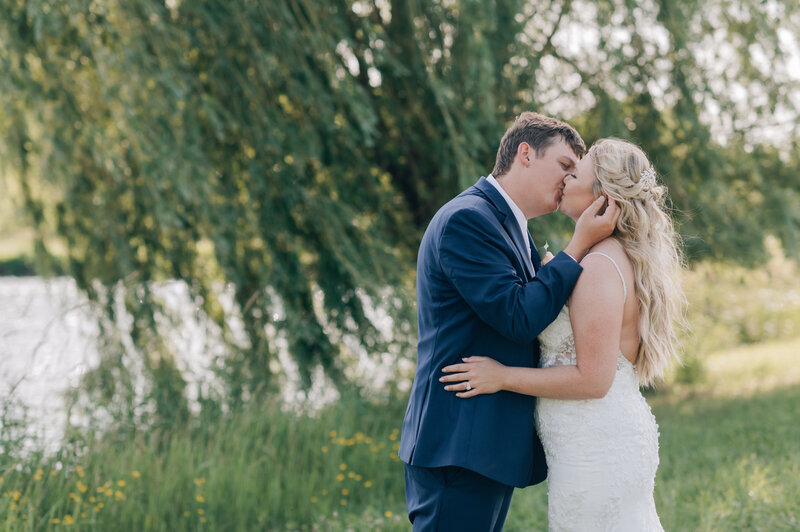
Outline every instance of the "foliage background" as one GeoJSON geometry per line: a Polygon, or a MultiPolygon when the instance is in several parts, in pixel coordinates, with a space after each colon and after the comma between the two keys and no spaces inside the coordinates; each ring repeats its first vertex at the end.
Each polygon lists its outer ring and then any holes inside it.
{"type": "MultiPolygon", "coordinates": [[[[421,235],[437,207],[491,170],[501,134],[518,113],[532,109],[570,121],[590,142],[609,135],[640,143],[667,185],[692,271],[686,275],[695,330],[704,333],[686,340],[687,365],[672,378],[673,385],[702,380],[702,357],[712,349],[797,334],[797,301],[793,289],[800,217],[800,153],[797,118],[800,107],[800,5],[788,0],[633,1],[461,0],[203,1],[153,0],[0,0],[0,169],[3,272],[71,275],[93,305],[102,334],[101,363],[86,378],[81,392],[89,409],[103,404],[136,447],[136,432],[144,427],[167,431],[195,424],[170,332],[175,316],[155,287],[170,279],[182,280],[210,339],[224,348],[213,355],[219,386],[202,389],[198,399],[204,419],[216,419],[276,395],[292,381],[366,392],[369,379],[354,369],[362,360],[389,360],[396,374],[380,391],[382,401],[402,404],[415,353],[414,262],[421,235]]],[[[565,245],[572,227],[557,213],[530,223],[536,244],[565,245]]]]}

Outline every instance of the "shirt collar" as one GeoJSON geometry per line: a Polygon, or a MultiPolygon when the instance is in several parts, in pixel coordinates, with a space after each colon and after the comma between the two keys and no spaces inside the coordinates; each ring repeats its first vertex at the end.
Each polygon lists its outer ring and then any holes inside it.
{"type": "Polygon", "coordinates": [[[522,211],[506,192],[493,175],[490,175],[485,179],[495,187],[509,205],[521,229],[522,234],[526,244],[528,244],[527,239],[527,219],[522,211]]]}

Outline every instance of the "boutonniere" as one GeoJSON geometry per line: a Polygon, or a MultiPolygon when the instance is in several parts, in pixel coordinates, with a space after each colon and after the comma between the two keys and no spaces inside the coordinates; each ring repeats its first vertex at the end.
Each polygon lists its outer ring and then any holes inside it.
{"type": "Polygon", "coordinates": [[[555,257],[554,256],[551,252],[548,251],[549,246],[548,242],[545,242],[543,249],[545,253],[542,259],[542,265],[544,265],[555,257]]]}

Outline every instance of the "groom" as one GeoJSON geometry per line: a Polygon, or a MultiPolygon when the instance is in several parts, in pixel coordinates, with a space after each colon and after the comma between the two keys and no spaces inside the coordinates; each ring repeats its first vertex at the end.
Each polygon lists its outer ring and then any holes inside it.
{"type": "Polygon", "coordinates": [[[603,201],[595,202],[578,221],[570,244],[544,267],[527,228],[527,220],[557,210],[566,178],[570,177],[586,147],[573,127],[552,118],[529,112],[521,114],[502,137],[493,174],[481,180],[442,207],[432,219],[421,242],[417,263],[418,341],[417,369],[403,425],[399,456],[405,463],[406,498],[409,517],[415,531],[502,531],[514,488],[541,482],[547,476],[544,454],[534,428],[535,398],[504,391],[463,400],[446,391],[439,381],[442,368],[467,356],[490,354],[504,365],[536,367],[539,355],[538,334],[556,317],[569,296],[581,271],[579,261],[591,245],[611,234],[619,209],[613,203],[599,216],[603,201]]]}

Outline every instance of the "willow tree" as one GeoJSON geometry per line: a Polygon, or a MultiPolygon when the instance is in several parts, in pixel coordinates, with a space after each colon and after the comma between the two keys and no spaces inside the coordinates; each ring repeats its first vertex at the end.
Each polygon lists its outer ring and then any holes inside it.
{"type": "MultiPolygon", "coordinates": [[[[368,306],[378,304],[395,318],[396,340],[413,335],[411,284],[417,243],[430,217],[441,204],[491,169],[501,133],[519,111],[535,109],[573,121],[589,141],[609,134],[632,139],[647,149],[670,190],[691,256],[758,260],[764,233],[776,233],[796,256],[798,215],[797,77],[792,77],[787,56],[800,29],[798,6],[788,1],[601,2],[390,0],[312,2],[308,0],[257,1],[34,0],[5,2],[0,9],[1,151],[7,170],[22,182],[26,208],[38,232],[39,264],[47,266],[46,234],[57,233],[68,249],[67,271],[103,310],[100,317],[108,338],[120,334],[119,293],[134,321],[130,330],[139,359],[151,377],[153,396],[163,410],[182,396],[182,382],[157,323],[165,311],[152,291],[154,280],[184,279],[197,306],[218,328],[230,348],[221,365],[234,399],[279,387],[279,347],[284,339],[306,385],[317,367],[339,383],[344,382],[346,336],[374,355],[385,352],[387,339],[368,319],[368,306]],[[233,292],[233,307],[220,304],[220,284],[233,292]],[[789,124],[778,135],[770,132],[776,120],[789,124]],[[241,321],[244,339],[229,328],[241,321]]],[[[563,242],[570,226],[556,214],[532,224],[536,241],[563,242]]],[[[106,363],[122,381],[127,365],[120,350],[106,350],[106,363]]]]}

